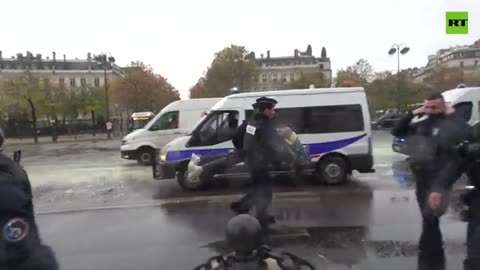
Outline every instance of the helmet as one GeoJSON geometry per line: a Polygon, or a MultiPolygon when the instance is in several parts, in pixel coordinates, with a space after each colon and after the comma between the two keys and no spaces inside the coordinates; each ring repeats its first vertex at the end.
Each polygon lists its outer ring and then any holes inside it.
{"type": "Polygon", "coordinates": [[[262,231],[261,226],[259,222],[255,217],[245,214],[241,214],[234,217],[228,222],[226,230],[226,238],[229,245],[234,251],[240,255],[246,255],[250,254],[254,250],[261,246],[261,235],[262,231]]]}

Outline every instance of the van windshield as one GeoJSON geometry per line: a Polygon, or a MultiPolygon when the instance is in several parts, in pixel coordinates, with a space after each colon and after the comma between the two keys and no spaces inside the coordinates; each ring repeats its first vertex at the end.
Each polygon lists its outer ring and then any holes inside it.
{"type": "Polygon", "coordinates": [[[208,113],[205,113],[200,119],[194,126],[187,134],[189,136],[191,136],[196,129],[203,124],[205,120],[208,116],[208,113]]]}
{"type": "Polygon", "coordinates": [[[152,119],[150,118],[134,118],[132,122],[132,127],[131,125],[132,130],[140,129],[144,128],[147,123],[152,119]]]}

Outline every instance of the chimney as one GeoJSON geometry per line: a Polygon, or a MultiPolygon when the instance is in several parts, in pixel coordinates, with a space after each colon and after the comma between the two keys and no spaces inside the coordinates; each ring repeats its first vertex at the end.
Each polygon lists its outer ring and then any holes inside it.
{"type": "Polygon", "coordinates": [[[294,57],[297,58],[298,56],[298,51],[296,48],[294,51],[294,57]]]}
{"type": "Polygon", "coordinates": [[[42,55],[40,54],[36,54],[37,61],[41,61],[42,59],[42,55]]]}
{"type": "Polygon", "coordinates": [[[56,54],[54,51],[52,54],[53,58],[52,58],[55,63],[56,60],[56,54]]]}
{"type": "Polygon", "coordinates": [[[267,59],[270,59],[270,50],[268,50],[267,53],[267,59]]]}
{"type": "Polygon", "coordinates": [[[0,49],[0,61],[3,59],[2,52],[0,49]]]}
{"type": "Polygon", "coordinates": [[[264,58],[264,54],[261,54],[261,58],[263,59],[264,58]]]}
{"type": "Polygon", "coordinates": [[[66,62],[66,54],[63,55],[64,62],[66,62]]]}
{"type": "Polygon", "coordinates": [[[21,61],[23,60],[23,56],[22,53],[17,53],[17,58],[20,62],[21,61]]]}

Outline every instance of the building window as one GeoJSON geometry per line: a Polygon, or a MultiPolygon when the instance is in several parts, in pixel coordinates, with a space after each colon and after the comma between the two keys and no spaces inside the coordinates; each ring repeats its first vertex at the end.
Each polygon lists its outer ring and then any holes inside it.
{"type": "Polygon", "coordinates": [[[66,84],[65,83],[65,79],[64,78],[60,78],[59,80],[59,84],[62,85],[66,84]]]}
{"type": "Polygon", "coordinates": [[[96,87],[100,86],[100,79],[99,78],[95,78],[94,80],[94,84],[96,87]]]}
{"type": "Polygon", "coordinates": [[[286,78],[286,74],[284,72],[281,76],[282,79],[285,79],[286,78]]]}
{"type": "Polygon", "coordinates": [[[460,61],[460,67],[464,68],[462,67],[464,67],[464,62],[462,61],[460,61]]]}
{"type": "Polygon", "coordinates": [[[474,62],[474,66],[477,66],[478,64],[478,60],[475,60],[474,62]]]}
{"type": "Polygon", "coordinates": [[[75,87],[76,85],[75,78],[71,78],[70,81],[70,85],[71,87],[75,87]]]}
{"type": "Polygon", "coordinates": [[[294,80],[295,76],[295,74],[294,73],[290,73],[290,80],[294,80]]]}
{"type": "Polygon", "coordinates": [[[264,82],[267,82],[267,79],[265,78],[263,78],[262,81],[262,82],[266,83],[264,82]]]}
{"type": "Polygon", "coordinates": [[[262,77],[264,79],[266,79],[267,78],[267,74],[263,74],[262,77]]]}
{"type": "Polygon", "coordinates": [[[322,71],[324,68],[324,64],[320,64],[319,66],[322,71]]]}
{"type": "Polygon", "coordinates": [[[86,85],[86,79],[85,78],[81,78],[80,80],[82,88],[83,87],[87,86],[86,85]]]}
{"type": "Polygon", "coordinates": [[[278,74],[274,73],[276,74],[273,74],[273,78],[276,79],[277,79],[278,74]]]}

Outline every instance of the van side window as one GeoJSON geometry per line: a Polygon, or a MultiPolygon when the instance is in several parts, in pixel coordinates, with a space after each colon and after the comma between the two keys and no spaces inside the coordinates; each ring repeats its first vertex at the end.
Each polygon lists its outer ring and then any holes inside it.
{"type": "Polygon", "coordinates": [[[232,139],[234,134],[236,133],[236,130],[239,125],[239,111],[212,111],[195,129],[191,141],[189,142],[190,146],[201,146],[212,145],[224,142],[232,139]]]}
{"type": "Polygon", "coordinates": [[[462,119],[467,122],[471,119],[473,107],[473,103],[471,102],[461,102],[456,104],[452,107],[455,109],[455,114],[462,119]]]}
{"type": "Polygon", "coordinates": [[[160,130],[164,130],[177,129],[179,125],[179,111],[173,111],[164,114],[159,118],[156,121],[151,127],[150,130],[155,131],[160,130]]]}
{"type": "Polygon", "coordinates": [[[330,106],[312,107],[306,108],[307,110],[305,117],[305,128],[304,133],[325,133],[348,132],[362,131],[364,128],[364,121],[361,104],[356,104],[354,105],[340,105],[330,106]]]}
{"type": "Polygon", "coordinates": [[[297,133],[304,133],[305,125],[306,124],[305,120],[305,116],[306,108],[280,108],[275,110],[275,119],[279,125],[284,126],[288,126],[293,131],[297,133]]]}

